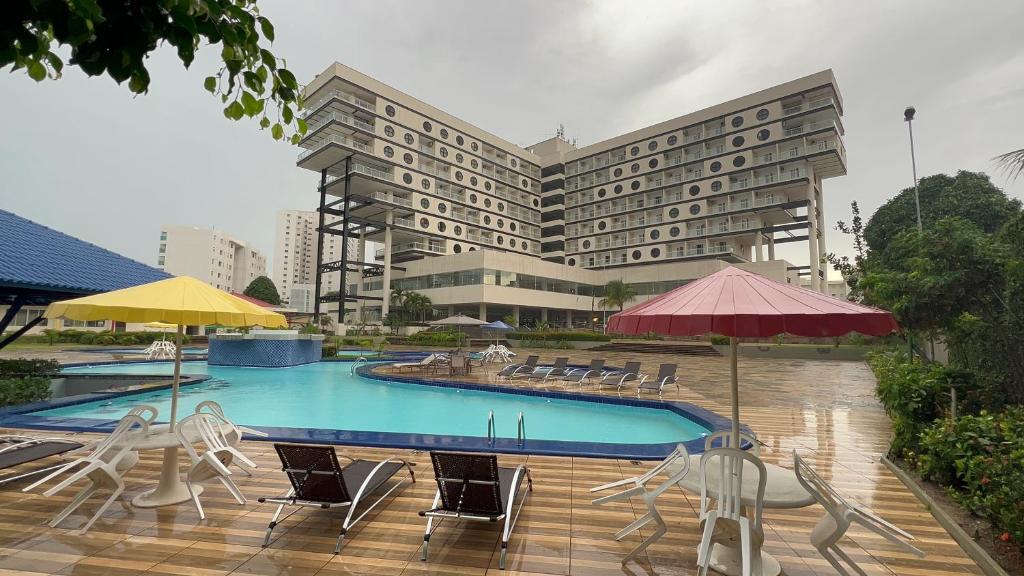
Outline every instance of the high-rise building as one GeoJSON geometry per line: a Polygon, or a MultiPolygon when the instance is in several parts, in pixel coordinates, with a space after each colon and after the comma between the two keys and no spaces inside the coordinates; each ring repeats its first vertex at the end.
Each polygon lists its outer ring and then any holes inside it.
{"type": "MultiPolygon", "coordinates": [[[[277,213],[274,256],[274,281],[284,302],[292,306],[291,300],[292,288],[298,288],[305,291],[305,285],[315,286],[315,274],[317,262],[319,216],[316,211],[284,210],[277,213]]],[[[323,263],[340,261],[342,241],[339,236],[324,235],[323,263]]],[[[333,272],[322,275],[321,294],[326,294],[340,290],[340,272],[333,272]]],[[[354,242],[348,242],[349,257],[354,259],[356,246],[354,242]]],[[[326,219],[327,223],[333,222],[336,218],[331,216],[326,219]]]]}
{"type": "Polygon", "coordinates": [[[176,276],[192,276],[224,291],[242,293],[253,279],[266,274],[266,259],[264,255],[241,240],[218,230],[184,226],[165,226],[161,227],[158,257],[158,268],[176,276]]]}
{"type": "Polygon", "coordinates": [[[575,324],[602,315],[598,303],[605,282],[619,278],[632,285],[640,301],[733,264],[785,281],[798,282],[804,275],[813,290],[825,289],[822,180],[846,173],[841,97],[830,69],[578,149],[559,136],[531,146],[519,147],[341,64],[334,64],[307,85],[304,116],[309,126],[297,166],[320,173],[322,185],[321,206],[325,213],[348,216],[332,233],[384,243],[376,255],[377,268],[350,268],[346,280],[358,285],[359,297],[377,297],[354,304],[365,322],[390,311],[385,286],[421,291],[443,311],[468,313],[491,320],[511,313],[521,324],[542,320],[555,324],[575,324]],[[806,244],[807,263],[791,263],[776,257],[776,245],[796,242],[806,244]]]}

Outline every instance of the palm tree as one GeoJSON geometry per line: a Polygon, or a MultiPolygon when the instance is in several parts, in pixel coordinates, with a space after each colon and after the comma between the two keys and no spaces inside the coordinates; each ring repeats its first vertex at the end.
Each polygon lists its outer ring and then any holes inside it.
{"type": "Polygon", "coordinates": [[[994,158],[997,167],[1003,171],[1007,175],[1010,180],[1014,180],[1024,172],[1024,148],[1018,150],[999,155],[994,158]]]}
{"type": "Polygon", "coordinates": [[[608,282],[604,288],[604,297],[598,302],[602,308],[617,307],[620,312],[624,309],[624,305],[630,302],[636,298],[636,292],[632,287],[621,280],[613,280],[608,282]]]}
{"type": "Polygon", "coordinates": [[[418,317],[421,322],[425,321],[428,311],[432,311],[432,302],[427,296],[414,292],[408,292],[405,296],[404,304],[403,308],[411,315],[418,317]]]}
{"type": "Polygon", "coordinates": [[[400,308],[404,308],[406,300],[411,292],[400,288],[395,288],[391,290],[390,297],[390,303],[400,308]]]}

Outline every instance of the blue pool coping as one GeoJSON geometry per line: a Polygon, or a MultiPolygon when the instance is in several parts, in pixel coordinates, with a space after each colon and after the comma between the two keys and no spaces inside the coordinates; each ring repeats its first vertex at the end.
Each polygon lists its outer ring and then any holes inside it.
{"type": "MultiPolygon", "coordinates": [[[[529,422],[527,422],[527,439],[521,445],[516,438],[497,438],[492,440],[482,437],[308,428],[277,427],[253,425],[238,421],[267,434],[266,438],[245,435],[245,440],[253,441],[309,443],[380,448],[422,450],[452,450],[509,454],[642,460],[662,460],[681,443],[691,455],[704,452],[704,437],[682,442],[644,444],[629,444],[528,439],[529,422]]],[[[447,381],[389,374],[374,373],[373,368],[387,361],[359,366],[355,371],[359,376],[378,381],[509,394],[667,410],[707,428],[711,433],[731,430],[731,420],[692,403],[520,388],[508,386],[447,381]]],[[[33,412],[168,389],[173,385],[169,383],[130,391],[99,392],[42,401],[0,409],[0,427],[73,432],[103,433],[112,431],[118,421],[81,418],[38,416],[33,412]]],[[[65,364],[61,367],[76,367],[121,364],[140,364],[158,362],[147,360],[128,360],[65,364]]],[[[210,380],[210,375],[202,375],[181,386],[186,387],[210,380]]],[[[749,428],[742,426],[743,432],[750,433],[749,428]]],[[[182,363],[203,361],[191,360],[182,363]]]]}

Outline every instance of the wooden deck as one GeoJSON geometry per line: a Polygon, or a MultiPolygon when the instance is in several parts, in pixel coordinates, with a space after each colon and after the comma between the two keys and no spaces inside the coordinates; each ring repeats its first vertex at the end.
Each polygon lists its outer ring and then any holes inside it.
{"type": "MultiPolygon", "coordinates": [[[[76,535],[72,529],[85,519],[81,514],[70,517],[64,529],[48,529],[44,522],[69,501],[70,493],[48,499],[20,492],[17,485],[0,489],[0,574],[130,575],[149,574],[200,576],[314,574],[327,576],[347,574],[498,574],[499,525],[483,523],[444,524],[432,537],[430,561],[418,560],[424,522],[415,512],[429,507],[435,489],[427,454],[397,450],[416,463],[419,481],[404,488],[351,531],[341,556],[331,554],[340,523],[339,516],[317,510],[301,511],[277,528],[270,548],[259,547],[273,508],[256,502],[257,497],[283,494],[288,487],[270,443],[246,442],[243,447],[261,466],[253,478],[236,477],[250,503],[240,507],[220,485],[209,484],[202,498],[209,518],[201,522],[189,503],[152,511],[116,503],[86,536],[76,535]]],[[[981,572],[914,497],[878,460],[888,444],[889,423],[873,396],[874,379],[865,364],[856,362],[740,360],[742,419],[760,435],[764,460],[791,467],[791,450],[796,449],[837,488],[914,534],[929,557],[921,560],[900,551],[866,531],[854,529],[842,544],[869,574],[949,575],[981,572]]],[[[660,505],[671,531],[639,561],[622,566],[619,560],[641,540],[636,534],[616,543],[610,536],[635,518],[640,505],[590,506],[592,486],[637,474],[651,464],[582,458],[501,456],[502,463],[527,462],[536,486],[511,540],[506,575],[695,574],[696,547],[700,537],[696,517],[699,498],[678,488],[663,495],[660,505]]],[[[817,506],[797,510],[765,511],[766,550],[781,561],[785,574],[794,575],[835,574],[810,546],[806,537],[822,512],[817,506]]],[[[669,388],[665,398],[688,401],[727,414],[727,360],[723,358],[684,358],[647,354],[635,356],[652,372],[659,363],[681,361],[682,389],[669,388]]],[[[129,498],[157,480],[160,453],[148,453],[126,477],[129,498]]],[[[396,451],[339,447],[349,456],[376,457],[396,451]]],[[[493,372],[476,372],[473,381],[493,382],[493,372]]],[[[571,351],[574,362],[588,362],[591,353],[571,351]]],[[[621,365],[627,358],[607,352],[608,364],[621,365]]],[[[543,361],[567,353],[541,352],[543,361]]]]}

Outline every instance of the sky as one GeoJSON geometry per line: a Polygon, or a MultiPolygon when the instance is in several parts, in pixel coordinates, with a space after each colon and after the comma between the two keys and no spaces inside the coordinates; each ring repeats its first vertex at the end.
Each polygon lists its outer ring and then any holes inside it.
{"type": "MultiPolygon", "coordinates": [[[[276,25],[274,50],[305,83],[337,60],[516,144],[528,145],[553,136],[559,125],[582,146],[832,67],[844,99],[848,175],[824,181],[827,251],[851,255],[851,240],[834,229],[836,220],[848,220],[853,199],[866,217],[912,181],[904,107],[917,107],[914,131],[919,176],[965,170],[985,171],[1013,197],[1024,198],[1024,177],[1012,183],[994,167],[992,156],[1024,147],[1024,42],[1019,41],[1024,4],[1018,0],[966,2],[742,0],[723,2],[669,0],[488,2],[444,0],[354,2],[259,0],[260,11],[276,25]]],[[[298,148],[274,141],[251,120],[232,122],[222,116],[220,102],[202,89],[203,78],[218,70],[219,47],[204,46],[188,71],[170,48],[160,48],[148,62],[152,81],[148,95],[135,96],[106,77],[89,78],[69,67],[61,80],[35,83],[21,71],[0,77],[0,207],[142,261],[155,265],[162,223],[217,227],[250,243],[273,259],[275,214],[281,209],[314,209],[317,175],[294,167],[298,148]]],[[[779,247],[778,256],[806,265],[806,245],[779,247]]]]}

